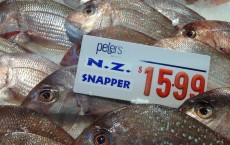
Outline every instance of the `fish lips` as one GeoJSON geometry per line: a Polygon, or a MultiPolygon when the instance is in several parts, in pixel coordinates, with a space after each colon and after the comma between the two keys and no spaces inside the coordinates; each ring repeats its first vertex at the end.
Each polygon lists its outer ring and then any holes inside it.
{"type": "Polygon", "coordinates": [[[76,26],[76,25],[71,22],[66,21],[64,25],[65,29],[66,29],[66,33],[69,38],[70,42],[75,43],[82,39],[82,38],[84,34],[84,32],[80,30],[80,28],[76,26]]]}

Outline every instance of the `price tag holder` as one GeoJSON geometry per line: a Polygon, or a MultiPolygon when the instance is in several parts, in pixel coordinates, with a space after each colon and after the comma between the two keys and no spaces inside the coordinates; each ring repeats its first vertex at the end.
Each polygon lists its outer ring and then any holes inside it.
{"type": "Polygon", "coordinates": [[[210,62],[210,56],[197,54],[180,52],[168,49],[161,48],[132,43],[109,39],[85,35],[82,42],[81,53],[78,65],[74,88],[74,92],[102,97],[124,100],[139,104],[142,103],[160,104],[173,107],[177,107],[183,103],[187,99],[205,91],[207,86],[210,62]]]}

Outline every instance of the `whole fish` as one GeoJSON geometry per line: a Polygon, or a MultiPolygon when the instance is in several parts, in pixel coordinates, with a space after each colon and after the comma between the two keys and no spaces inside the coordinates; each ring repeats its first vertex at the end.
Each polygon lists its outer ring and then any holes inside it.
{"type": "Polygon", "coordinates": [[[181,112],[176,109],[158,105],[132,105],[134,106],[129,106],[118,109],[102,117],[96,121],[88,128],[84,130],[74,143],[76,145],[98,145],[102,144],[109,145],[142,145],[165,144],[224,144],[229,144],[226,139],[222,137],[207,127],[200,123],[200,122],[181,112]]]}
{"type": "Polygon", "coordinates": [[[3,105],[20,105],[25,98],[34,86],[37,84],[47,76],[60,68],[60,66],[40,56],[34,54],[24,53],[13,53],[9,54],[6,54],[0,55],[0,68],[1,66],[0,75],[0,104],[3,105]]]}
{"type": "Polygon", "coordinates": [[[50,40],[59,44],[67,46],[71,46],[69,39],[66,34],[66,30],[64,27],[64,23],[67,16],[67,15],[73,10],[59,3],[49,0],[50,1],[44,0],[6,0],[1,3],[0,4],[0,34],[17,31],[32,31],[37,33],[46,39],[50,40]]]}
{"type": "Polygon", "coordinates": [[[116,108],[122,107],[127,105],[131,103],[123,101],[118,101],[110,99],[103,98],[91,96],[83,95],[73,92],[74,81],[77,69],[77,66],[72,66],[70,67],[65,67],[60,69],[49,76],[42,81],[35,87],[31,91],[23,102],[21,106],[27,107],[44,114],[46,114],[51,117],[54,121],[67,131],[70,134],[75,138],[80,134],[85,127],[89,125],[98,117],[116,108]]]}
{"type": "Polygon", "coordinates": [[[27,31],[21,35],[19,34],[13,41],[22,47],[29,51],[44,57],[58,64],[59,64],[66,53],[68,52],[69,48],[65,46],[58,44],[43,38],[38,35],[37,35],[30,31],[27,31]]]}
{"type": "MultiPolygon", "coordinates": [[[[156,41],[156,40],[148,36],[137,31],[136,31],[119,26],[110,26],[112,27],[107,27],[102,29],[96,30],[93,31],[87,34],[88,35],[101,37],[106,38],[113,39],[130,42],[143,44],[148,45],[154,45],[156,41]]],[[[73,45],[65,55],[62,60],[60,64],[60,65],[65,66],[67,66],[76,65],[78,62],[80,52],[81,44],[82,40],[79,40],[73,45]]]]}
{"type": "Polygon", "coordinates": [[[200,20],[205,20],[205,18],[204,18],[194,11],[183,5],[173,0],[143,0],[144,2],[148,4],[152,7],[157,10],[173,22],[173,24],[179,26],[179,28],[180,28],[189,23],[200,20]]]}
{"type": "Polygon", "coordinates": [[[230,114],[229,110],[230,96],[230,88],[220,88],[212,90],[211,90],[204,93],[196,96],[185,101],[179,108],[180,111],[184,112],[194,118],[201,122],[226,138],[230,139],[230,124],[229,120],[230,114]]]}
{"type": "Polygon", "coordinates": [[[211,58],[209,73],[207,86],[207,90],[210,90],[215,88],[226,87],[230,86],[230,61],[216,50],[205,44],[201,42],[192,39],[190,38],[177,37],[173,38],[163,39],[158,42],[156,42],[155,46],[161,47],[169,49],[172,49],[183,52],[196,53],[198,54],[209,55],[211,58]]]}
{"type": "Polygon", "coordinates": [[[9,41],[5,39],[0,37],[0,55],[7,53],[14,53],[19,52],[26,53],[27,51],[20,47],[16,44],[9,41]]]}
{"type": "Polygon", "coordinates": [[[211,46],[219,51],[223,54],[230,59],[230,22],[218,21],[210,20],[206,20],[208,21],[199,21],[191,23],[183,27],[179,33],[177,34],[186,37],[188,37],[196,40],[201,41],[211,46]]]}
{"type": "Polygon", "coordinates": [[[9,133],[18,132],[32,133],[35,134],[52,139],[52,140],[65,144],[70,144],[73,142],[73,138],[68,134],[60,127],[53,122],[44,115],[37,112],[31,109],[22,107],[10,106],[0,106],[0,120],[1,124],[0,131],[0,135],[1,137],[9,133]]]}
{"type": "Polygon", "coordinates": [[[138,0],[133,1],[129,1],[125,0],[125,3],[119,3],[119,5],[115,4],[112,0],[112,2],[105,0],[92,0],[85,3],[67,17],[65,27],[67,29],[67,33],[70,38],[72,42],[76,42],[76,40],[80,40],[83,34],[86,34],[94,30],[101,29],[112,26],[120,26],[140,32],[148,36],[158,40],[167,37],[172,36],[176,33],[177,28],[172,25],[171,21],[155,10],[149,6],[142,2],[147,7],[157,13],[153,13],[156,15],[150,15],[144,14],[131,6],[136,5],[138,6],[138,3],[134,3],[138,0]]]}
{"type": "Polygon", "coordinates": [[[24,132],[14,132],[12,133],[8,133],[4,135],[1,137],[0,138],[0,144],[3,145],[7,145],[5,144],[12,145],[17,145],[15,144],[22,145],[35,145],[39,144],[54,145],[65,145],[61,143],[50,139],[46,137],[30,133],[24,132]]]}

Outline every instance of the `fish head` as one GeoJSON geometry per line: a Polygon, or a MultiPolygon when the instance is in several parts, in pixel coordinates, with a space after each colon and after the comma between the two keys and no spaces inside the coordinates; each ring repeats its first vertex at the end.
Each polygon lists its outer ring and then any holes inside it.
{"type": "Polygon", "coordinates": [[[111,22],[111,13],[112,9],[110,5],[100,0],[92,0],[85,3],[72,13],[67,16],[65,26],[67,34],[73,42],[74,41],[79,40],[82,36],[84,34],[88,33],[93,30],[108,26],[111,22]]]}
{"type": "Polygon", "coordinates": [[[30,108],[41,113],[47,114],[61,119],[62,117],[63,119],[65,115],[76,115],[80,113],[81,109],[79,105],[78,106],[78,101],[76,95],[73,91],[74,75],[75,77],[76,70],[76,66],[71,66],[73,67],[69,67],[63,68],[55,72],[46,78],[33,88],[24,101],[23,100],[22,106],[30,108]]]}
{"type": "Polygon", "coordinates": [[[209,23],[202,21],[198,21],[196,22],[190,23],[186,25],[182,28],[183,29],[179,31],[177,35],[186,37],[191,38],[196,40],[201,41],[215,48],[216,46],[214,38],[214,31],[215,31],[209,23]]]}
{"type": "MultiPolygon", "coordinates": [[[[230,114],[228,110],[229,110],[230,92],[230,88],[220,88],[212,90],[211,90],[204,93],[196,96],[185,101],[179,108],[179,110],[187,114],[210,127],[215,130],[218,126],[222,126],[222,124],[226,124],[230,114]]],[[[225,127],[229,126],[230,125],[226,125],[225,127]]]]}
{"type": "Polygon", "coordinates": [[[112,136],[111,132],[106,129],[100,128],[100,126],[95,126],[93,127],[92,127],[85,129],[81,135],[79,136],[78,137],[73,144],[76,145],[111,145],[112,143],[112,136]]]}

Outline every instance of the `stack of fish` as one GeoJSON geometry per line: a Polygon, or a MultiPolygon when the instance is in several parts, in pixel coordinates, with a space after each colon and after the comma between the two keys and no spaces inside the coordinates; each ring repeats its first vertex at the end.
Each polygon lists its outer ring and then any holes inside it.
{"type": "Polygon", "coordinates": [[[142,145],[161,144],[230,144],[230,130],[228,106],[230,94],[230,22],[207,20],[187,7],[173,0],[54,0],[5,0],[0,3],[0,104],[0,120],[2,124],[0,128],[0,144],[64,144],[69,145],[73,144],[80,145],[86,144],[105,145],[113,144],[126,145],[138,144],[142,145]],[[73,92],[73,87],[81,45],[82,38],[84,34],[154,46],[181,51],[202,54],[211,56],[208,87],[209,91],[188,100],[177,109],[159,105],[133,105],[129,102],[79,94],[73,92]]]}

